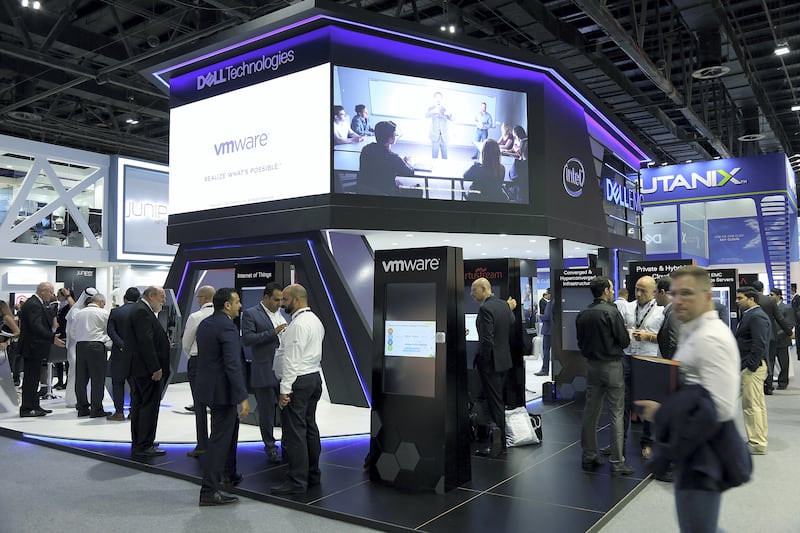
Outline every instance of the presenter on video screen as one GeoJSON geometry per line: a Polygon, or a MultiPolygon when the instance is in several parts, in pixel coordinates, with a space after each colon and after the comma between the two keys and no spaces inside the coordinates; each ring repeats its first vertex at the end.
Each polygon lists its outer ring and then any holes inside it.
{"type": "Polygon", "coordinates": [[[348,117],[343,107],[339,105],[335,105],[333,108],[333,135],[334,145],[348,144],[360,142],[364,139],[364,135],[359,135],[351,129],[348,117]]]}
{"type": "Polygon", "coordinates": [[[488,138],[488,133],[489,129],[494,127],[494,123],[491,115],[487,111],[487,103],[481,102],[479,111],[476,115],[474,121],[476,126],[475,137],[476,149],[471,159],[476,159],[481,155],[477,147],[479,143],[485,142],[488,138]]]}
{"type": "Polygon", "coordinates": [[[414,171],[410,157],[401,157],[390,149],[397,139],[396,124],[390,121],[382,121],[375,125],[375,142],[364,147],[360,155],[360,163],[357,181],[357,191],[362,194],[383,195],[396,195],[399,191],[396,178],[400,176],[414,176],[414,171]]]}
{"type": "Polygon", "coordinates": [[[434,95],[434,104],[428,108],[425,117],[431,119],[430,130],[429,134],[432,144],[432,158],[436,159],[441,151],[441,159],[447,159],[448,125],[448,121],[453,120],[453,115],[447,112],[442,103],[443,94],[437,91],[434,95]]]}

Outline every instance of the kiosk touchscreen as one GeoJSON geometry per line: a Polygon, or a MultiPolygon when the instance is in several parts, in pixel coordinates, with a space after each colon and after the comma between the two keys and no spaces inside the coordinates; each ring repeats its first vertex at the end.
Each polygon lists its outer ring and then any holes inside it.
{"type": "Polygon", "coordinates": [[[436,283],[387,283],[386,288],[384,332],[384,357],[383,392],[388,393],[430,397],[434,397],[435,393],[436,323],[436,283]]]}

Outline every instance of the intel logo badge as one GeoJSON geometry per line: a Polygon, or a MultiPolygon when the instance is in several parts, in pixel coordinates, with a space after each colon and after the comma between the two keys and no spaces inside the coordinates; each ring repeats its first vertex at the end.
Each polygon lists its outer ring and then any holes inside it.
{"type": "Polygon", "coordinates": [[[563,186],[568,195],[572,197],[578,197],[582,194],[585,181],[585,172],[584,167],[580,160],[571,157],[566,163],[563,168],[563,186]]]}

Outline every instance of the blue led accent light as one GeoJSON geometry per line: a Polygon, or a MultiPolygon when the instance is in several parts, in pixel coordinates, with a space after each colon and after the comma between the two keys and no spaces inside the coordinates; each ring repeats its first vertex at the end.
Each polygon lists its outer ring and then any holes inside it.
{"type": "Polygon", "coordinates": [[[353,351],[340,319],[339,315],[325,279],[321,271],[312,240],[307,240],[308,245],[313,259],[329,301],[334,313],[338,327],[342,335],[344,341],[352,364],[365,398],[370,408],[372,407],[371,398],[368,392],[353,356],[353,351]]]}

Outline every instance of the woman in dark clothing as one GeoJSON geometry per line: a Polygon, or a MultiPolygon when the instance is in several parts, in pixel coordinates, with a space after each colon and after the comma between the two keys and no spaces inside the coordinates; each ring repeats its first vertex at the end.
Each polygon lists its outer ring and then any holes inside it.
{"type": "Polygon", "coordinates": [[[464,180],[472,180],[467,197],[468,200],[490,202],[507,202],[507,197],[503,191],[502,186],[505,175],[505,169],[501,162],[499,144],[490,138],[484,144],[481,156],[481,163],[476,163],[464,173],[464,180]]]}

